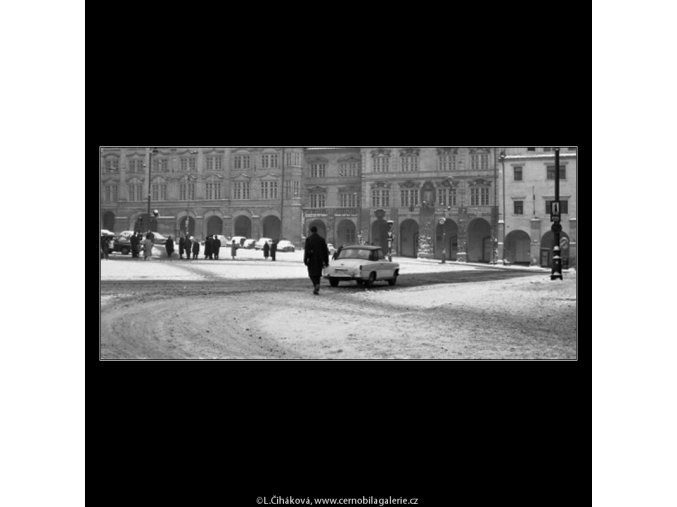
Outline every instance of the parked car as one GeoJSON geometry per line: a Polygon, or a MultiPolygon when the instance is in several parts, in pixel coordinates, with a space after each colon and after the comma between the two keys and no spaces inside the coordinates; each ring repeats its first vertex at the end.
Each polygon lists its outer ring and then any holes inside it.
{"type": "Polygon", "coordinates": [[[399,274],[399,264],[387,261],[380,246],[353,245],[343,247],[336,260],[332,261],[329,267],[325,269],[324,277],[328,279],[331,286],[336,288],[340,281],[348,281],[355,280],[360,285],[365,284],[370,287],[375,281],[386,280],[391,286],[395,285],[399,274]]]}
{"type": "Polygon", "coordinates": [[[130,254],[131,250],[131,242],[130,240],[131,236],[135,234],[134,231],[123,231],[115,238],[113,251],[117,251],[124,255],[130,254]]]}
{"type": "Polygon", "coordinates": [[[277,244],[277,251],[280,252],[295,252],[295,246],[290,241],[286,240],[280,240],[277,244]]]}
{"type": "Polygon", "coordinates": [[[246,239],[243,244],[242,247],[248,249],[254,249],[256,242],[256,240],[252,239],[246,239]]]}
{"type": "Polygon", "coordinates": [[[273,239],[264,237],[256,241],[254,249],[259,250],[263,249],[265,243],[268,243],[269,247],[272,243],[273,239]]]}
{"type": "MultiPolygon", "coordinates": [[[[110,244],[110,240],[114,240],[115,237],[115,233],[106,229],[100,229],[101,232],[100,239],[102,242],[105,237],[106,243],[106,244],[110,244]]],[[[108,250],[108,254],[113,253],[114,249],[109,247],[108,250]]],[[[103,250],[101,255],[103,256],[103,250]]]]}

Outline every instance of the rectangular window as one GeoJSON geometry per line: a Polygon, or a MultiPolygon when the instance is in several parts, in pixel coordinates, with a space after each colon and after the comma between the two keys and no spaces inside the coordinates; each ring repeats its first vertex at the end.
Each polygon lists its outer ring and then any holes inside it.
{"type": "Polygon", "coordinates": [[[222,158],[219,156],[211,156],[207,158],[207,170],[210,171],[220,171],[222,166],[222,158]]]}
{"type": "Polygon", "coordinates": [[[238,200],[246,200],[250,198],[249,182],[243,181],[235,181],[233,187],[233,199],[238,200]]]}
{"type": "Polygon", "coordinates": [[[105,201],[110,202],[117,202],[118,198],[117,191],[117,185],[107,185],[105,188],[105,201]]]}
{"type": "Polygon", "coordinates": [[[326,164],[324,163],[315,163],[311,164],[311,177],[314,178],[322,178],[326,177],[326,164]]]}
{"type": "Polygon", "coordinates": [[[519,166],[518,167],[514,167],[514,181],[522,181],[523,179],[523,167],[519,166]]]}
{"type": "Polygon", "coordinates": [[[456,188],[438,188],[438,201],[441,206],[456,206],[456,188]]]}
{"type": "Polygon", "coordinates": [[[471,190],[471,206],[484,206],[489,205],[489,187],[472,187],[471,190]]]}
{"type": "Polygon", "coordinates": [[[439,170],[444,171],[452,171],[456,170],[457,158],[456,154],[447,153],[440,156],[439,161],[439,170]]]}
{"type": "Polygon", "coordinates": [[[210,182],[206,184],[206,192],[208,200],[217,200],[221,198],[221,183],[217,182],[210,182]]]}
{"type": "Polygon", "coordinates": [[[339,208],[357,208],[357,193],[339,193],[339,208]]]}
{"type": "Polygon", "coordinates": [[[417,189],[402,189],[401,192],[401,206],[405,207],[414,206],[418,206],[418,197],[419,193],[417,189]]]}
{"type": "MultiPolygon", "coordinates": [[[[560,200],[560,213],[563,214],[568,214],[568,200],[560,200]]],[[[550,200],[546,201],[546,209],[545,213],[549,216],[551,213],[551,207],[553,200],[550,200]]]]}
{"type": "MultiPolygon", "coordinates": [[[[551,166],[547,166],[547,179],[550,180],[554,180],[555,178],[555,166],[553,165],[551,166]]],[[[566,180],[566,167],[560,165],[559,174],[560,178],[558,179],[562,180],[566,180]]]]}
{"type": "Polygon", "coordinates": [[[514,214],[517,215],[523,215],[524,208],[523,203],[524,205],[523,201],[513,201],[514,203],[514,214]]]}
{"type": "Polygon", "coordinates": [[[276,168],[278,165],[278,154],[263,154],[262,157],[262,168],[276,168]]]}
{"type": "Polygon", "coordinates": [[[261,199],[267,200],[274,199],[278,199],[278,181],[261,181],[261,199]]]}
{"type": "Polygon", "coordinates": [[[325,208],[326,202],[326,196],[327,195],[318,193],[316,194],[310,194],[310,207],[314,209],[318,209],[325,208]]]}
{"type": "Polygon", "coordinates": [[[163,183],[156,183],[151,185],[152,191],[152,199],[155,201],[162,201],[166,200],[166,195],[167,185],[163,183]]]}
{"type": "Polygon", "coordinates": [[[248,169],[250,166],[250,159],[249,155],[236,155],[234,159],[234,168],[237,169],[248,169]]]}
{"type": "Polygon", "coordinates": [[[419,160],[418,156],[412,155],[406,155],[401,157],[401,170],[404,172],[413,172],[418,171],[419,160]]]}
{"type": "Polygon", "coordinates": [[[380,155],[373,158],[374,163],[374,172],[379,173],[385,173],[389,171],[389,157],[384,155],[380,155]]]}
{"type": "Polygon", "coordinates": [[[294,197],[299,197],[300,195],[300,181],[298,180],[294,180],[293,183],[293,193],[294,197]]]}
{"type": "Polygon", "coordinates": [[[153,171],[156,172],[168,172],[168,159],[164,158],[164,159],[153,158],[153,171]]]}
{"type": "Polygon", "coordinates": [[[482,170],[480,171],[488,170],[489,164],[489,153],[475,153],[471,155],[471,166],[472,170],[482,170]]]}
{"type": "Polygon", "coordinates": [[[390,195],[389,190],[380,189],[372,190],[372,207],[379,208],[386,208],[390,206],[390,195]]]}

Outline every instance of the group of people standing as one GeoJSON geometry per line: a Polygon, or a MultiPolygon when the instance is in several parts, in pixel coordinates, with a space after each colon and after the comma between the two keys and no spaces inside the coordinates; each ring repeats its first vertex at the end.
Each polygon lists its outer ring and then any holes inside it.
{"type": "Polygon", "coordinates": [[[142,251],[144,260],[150,259],[152,255],[152,250],[154,243],[154,234],[151,232],[146,233],[145,238],[140,231],[130,236],[131,253],[133,258],[138,258],[141,251],[142,251]]]}
{"type": "Polygon", "coordinates": [[[262,248],[265,260],[266,259],[267,260],[270,254],[270,256],[272,261],[276,261],[277,244],[277,240],[272,240],[272,243],[269,245],[267,241],[264,244],[263,248],[262,248]]]}

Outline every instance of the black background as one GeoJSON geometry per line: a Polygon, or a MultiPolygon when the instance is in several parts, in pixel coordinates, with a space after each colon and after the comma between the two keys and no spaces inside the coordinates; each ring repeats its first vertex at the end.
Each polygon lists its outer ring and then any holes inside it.
{"type": "MultiPolygon", "coordinates": [[[[579,292],[578,361],[99,361],[97,285],[98,256],[88,259],[87,428],[88,483],[92,497],[126,505],[256,505],[257,496],[347,496],[418,497],[420,505],[513,503],[526,505],[587,500],[590,481],[579,462],[589,451],[590,371],[586,305],[579,292]]],[[[139,22],[120,30],[121,12],[91,21],[87,45],[87,230],[98,228],[98,146],[236,146],[240,145],[303,146],[578,146],[579,287],[586,287],[589,240],[584,192],[590,180],[590,116],[587,54],[573,43],[582,25],[570,9],[564,19],[538,14],[493,26],[484,22],[462,34],[429,20],[435,13],[420,17],[399,13],[394,19],[426,27],[419,36],[393,40],[388,29],[369,41],[362,37],[371,30],[361,17],[329,16],[260,38],[265,29],[253,17],[235,34],[233,17],[226,17],[222,25],[205,13],[194,16],[178,12],[125,13],[139,22]],[[562,36],[535,40],[529,35],[535,26],[562,36]]],[[[487,19],[477,12],[464,19],[487,19]]]]}

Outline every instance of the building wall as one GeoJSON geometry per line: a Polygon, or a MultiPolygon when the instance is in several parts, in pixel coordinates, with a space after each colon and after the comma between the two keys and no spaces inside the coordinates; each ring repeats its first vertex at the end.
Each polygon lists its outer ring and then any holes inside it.
{"type": "MultiPolygon", "coordinates": [[[[513,232],[522,231],[529,236],[530,248],[529,263],[533,265],[545,264],[542,260],[544,245],[542,241],[551,228],[550,215],[545,202],[555,200],[555,181],[547,179],[547,168],[555,164],[554,152],[546,148],[536,147],[531,150],[527,147],[519,148],[506,148],[505,171],[505,235],[500,238],[506,238],[513,232]],[[524,202],[523,215],[516,214],[514,208],[515,200],[524,202]],[[515,180],[515,167],[522,167],[522,181],[515,180]]],[[[570,265],[575,265],[577,245],[577,205],[576,190],[577,164],[576,149],[572,147],[563,147],[560,151],[560,168],[566,168],[566,179],[560,179],[560,201],[566,200],[568,204],[568,212],[562,215],[562,231],[569,240],[567,256],[570,265]]],[[[510,260],[515,253],[501,241],[500,245],[501,257],[510,260]]]]}

